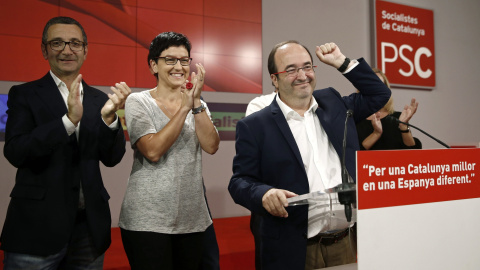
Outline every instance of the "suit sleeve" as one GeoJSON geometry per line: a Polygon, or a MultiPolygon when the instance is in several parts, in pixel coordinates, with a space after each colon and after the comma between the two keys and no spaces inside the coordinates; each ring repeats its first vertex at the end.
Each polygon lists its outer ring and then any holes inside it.
{"type": "Polygon", "coordinates": [[[262,204],[262,198],[265,193],[273,187],[265,184],[261,182],[261,156],[260,147],[249,127],[244,121],[238,121],[236,129],[236,155],[233,161],[233,174],[228,187],[230,194],[235,202],[245,207],[251,211],[260,214],[265,214],[267,213],[262,204]]]}
{"type": "Polygon", "coordinates": [[[117,121],[118,129],[112,131],[100,118],[100,133],[98,147],[99,147],[100,159],[103,164],[108,167],[112,167],[118,164],[121,160],[126,150],[125,148],[126,142],[123,129],[121,125],[121,121],[117,121]]]}
{"type": "Polygon", "coordinates": [[[358,66],[348,73],[343,75],[352,83],[355,88],[359,90],[360,94],[356,93],[344,98],[348,108],[354,110],[353,117],[357,123],[378,111],[387,103],[391,95],[390,89],[382,82],[363,58],[360,58],[358,66]]]}

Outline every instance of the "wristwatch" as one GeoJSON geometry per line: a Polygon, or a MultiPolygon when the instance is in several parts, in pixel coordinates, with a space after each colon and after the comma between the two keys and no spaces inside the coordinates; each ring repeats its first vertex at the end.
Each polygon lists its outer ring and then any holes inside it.
{"type": "Polygon", "coordinates": [[[343,63],[337,70],[343,73],[344,72],[347,70],[348,66],[351,61],[348,57],[346,57],[343,63]]]}
{"type": "Polygon", "coordinates": [[[410,128],[408,126],[406,130],[403,130],[399,128],[399,131],[402,133],[406,133],[410,132],[410,128]]]}
{"type": "Polygon", "coordinates": [[[193,108],[192,110],[192,114],[197,114],[201,112],[205,111],[206,108],[205,107],[202,103],[201,106],[197,107],[198,108],[193,108]]]}

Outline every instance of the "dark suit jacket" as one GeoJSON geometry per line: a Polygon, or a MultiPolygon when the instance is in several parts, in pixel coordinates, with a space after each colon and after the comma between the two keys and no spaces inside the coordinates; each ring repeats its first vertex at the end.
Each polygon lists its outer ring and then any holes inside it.
{"type": "MultiPolygon", "coordinates": [[[[307,206],[288,207],[289,218],[273,217],[262,207],[262,197],[271,188],[285,189],[300,194],[309,193],[309,184],[300,153],[292,133],[278,104],[275,99],[270,106],[239,121],[236,130],[236,155],[233,162],[233,175],[229,184],[229,191],[235,202],[262,216],[261,235],[262,246],[261,251],[262,269],[304,269],[306,253],[306,238],[308,227],[308,210],[307,206]]],[[[360,121],[383,107],[390,97],[391,92],[379,79],[373,72],[366,62],[360,59],[360,64],[344,76],[362,93],[343,97],[334,89],[330,88],[314,91],[313,95],[319,106],[316,113],[337,153],[341,158],[344,127],[347,109],[353,109],[355,121],[360,121]]],[[[354,121],[349,121],[346,151],[346,165],[349,173],[355,180],[355,152],[359,147],[354,121]]]]}
{"type": "Polygon", "coordinates": [[[88,226],[99,254],[103,253],[109,247],[111,240],[110,235],[111,219],[108,201],[110,197],[103,184],[99,165],[99,161],[110,167],[119,163],[125,153],[125,140],[123,130],[119,123],[119,130],[113,131],[102,121],[100,110],[108,99],[106,94],[83,83],[84,94],[83,101],[83,116],[80,123],[80,134],[78,144],[75,134],[68,136],[61,118],[67,113],[67,108],[53,79],[49,73],[39,80],[12,87],[9,93],[4,154],[11,164],[18,168],[9,206],[1,236],[1,248],[9,252],[39,255],[49,255],[59,252],[68,242],[72,232],[78,207],[80,181],[82,182],[88,226]]]}

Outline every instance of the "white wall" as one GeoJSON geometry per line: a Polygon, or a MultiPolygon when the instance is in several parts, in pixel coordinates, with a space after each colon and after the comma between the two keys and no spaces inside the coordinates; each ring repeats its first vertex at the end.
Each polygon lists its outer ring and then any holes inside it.
{"type": "MultiPolygon", "coordinates": [[[[478,15],[480,8],[480,0],[460,0],[456,1],[444,0],[391,0],[394,2],[433,10],[435,23],[435,39],[437,87],[432,91],[418,90],[392,89],[397,111],[414,96],[420,103],[419,108],[411,123],[419,127],[451,145],[478,144],[480,140],[480,126],[475,118],[480,114],[480,107],[477,103],[480,99],[480,76],[474,73],[480,62],[480,55],[477,50],[480,39],[480,19],[478,15]]],[[[336,42],[344,54],[352,58],[364,57],[371,64],[371,42],[370,19],[372,15],[370,0],[262,0],[263,82],[264,93],[269,93],[273,90],[267,73],[266,60],[273,45],[284,40],[295,39],[304,44],[314,53],[315,46],[328,42],[336,42]]],[[[209,203],[214,218],[248,215],[248,211],[233,202],[226,188],[231,175],[232,160],[235,153],[233,141],[223,141],[220,145],[220,150],[213,156],[204,155],[204,175],[209,203]]],[[[105,184],[111,196],[113,226],[117,225],[120,208],[132,162],[132,152],[129,147],[122,163],[114,168],[102,168],[105,184]]],[[[333,86],[344,95],[351,93],[354,89],[336,70],[322,65],[317,59],[317,88],[333,86]]],[[[10,193],[14,182],[15,169],[0,155],[0,227],[3,224],[10,193]]],[[[247,103],[256,95],[227,93],[205,93],[204,97],[208,102],[247,103]]],[[[412,131],[422,142],[425,148],[441,148],[442,146],[419,132],[412,131]]],[[[0,93],[7,93],[13,82],[0,82],[0,93]]],[[[0,142],[0,146],[3,150],[4,142],[0,142]]]]}

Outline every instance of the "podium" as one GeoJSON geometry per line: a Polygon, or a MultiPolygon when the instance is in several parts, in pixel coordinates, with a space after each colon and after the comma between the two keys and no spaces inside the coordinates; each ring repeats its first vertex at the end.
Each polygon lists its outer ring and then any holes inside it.
{"type": "Polygon", "coordinates": [[[480,231],[478,227],[480,221],[480,149],[470,149],[406,150],[380,151],[357,151],[357,232],[358,270],[364,270],[445,269],[480,269],[480,257],[477,253],[480,249],[480,231]]]}
{"type": "MultiPolygon", "coordinates": [[[[357,202],[351,222],[357,222],[357,264],[341,266],[330,268],[341,270],[392,270],[419,269],[423,270],[480,269],[480,231],[478,227],[480,223],[480,148],[454,149],[369,151],[357,151],[357,202]]],[[[329,204],[328,200],[336,200],[336,193],[327,192],[314,192],[287,199],[290,205],[312,204],[316,205],[329,204]]],[[[347,222],[342,208],[337,206],[329,212],[330,222],[347,222]]]]}

